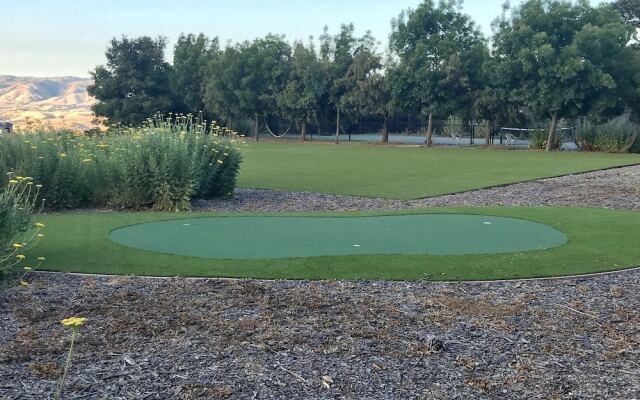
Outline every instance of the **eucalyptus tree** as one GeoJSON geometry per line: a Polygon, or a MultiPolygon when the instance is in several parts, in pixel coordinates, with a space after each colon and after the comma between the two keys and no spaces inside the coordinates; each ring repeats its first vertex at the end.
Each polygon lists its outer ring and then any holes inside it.
{"type": "Polygon", "coordinates": [[[390,39],[390,49],[399,62],[393,73],[393,91],[397,104],[405,103],[408,108],[419,112],[427,118],[426,146],[432,146],[433,122],[434,115],[441,117],[471,109],[473,104],[473,95],[480,83],[480,69],[486,49],[485,40],[470,18],[460,11],[455,0],[441,1],[436,5],[433,0],[426,0],[414,10],[409,10],[401,14],[393,23],[393,29],[390,39]]]}
{"type": "Polygon", "coordinates": [[[340,120],[342,111],[349,106],[349,97],[351,91],[355,90],[357,80],[364,78],[363,68],[373,68],[370,61],[376,57],[376,41],[369,31],[359,38],[354,35],[354,24],[341,25],[341,31],[333,38],[329,35],[326,27],[320,38],[321,44],[321,59],[328,84],[326,100],[335,111],[336,119],[336,130],[335,143],[339,143],[340,120]]]}
{"type": "Polygon", "coordinates": [[[321,100],[326,91],[327,83],[324,77],[321,64],[311,41],[307,47],[301,42],[294,42],[290,68],[285,85],[278,94],[277,99],[278,108],[284,116],[293,119],[300,127],[302,141],[306,140],[307,125],[316,120],[321,100]]]}
{"type": "Polygon", "coordinates": [[[173,59],[173,67],[170,77],[170,84],[174,99],[174,112],[196,113],[205,109],[204,101],[209,64],[220,52],[218,37],[210,39],[203,34],[196,35],[192,34],[181,34],[174,48],[173,59]]]}
{"type": "Polygon", "coordinates": [[[372,49],[366,48],[357,52],[355,56],[351,67],[347,74],[347,90],[344,97],[344,108],[350,113],[358,118],[369,116],[375,116],[383,118],[382,139],[383,144],[388,142],[388,129],[387,122],[393,111],[392,104],[391,94],[388,81],[385,77],[383,70],[382,60],[381,56],[371,51],[372,49]]]}
{"type": "Polygon", "coordinates": [[[538,117],[549,117],[550,125],[546,148],[548,151],[553,149],[558,122],[563,118],[573,118],[579,116],[589,116],[596,118],[623,113],[626,101],[633,95],[634,88],[632,77],[637,66],[630,65],[632,50],[627,44],[634,28],[623,21],[618,13],[608,6],[593,7],[585,0],[574,3],[556,0],[529,0],[513,10],[510,18],[503,18],[497,25],[497,31],[494,38],[495,54],[498,60],[505,67],[506,75],[513,83],[512,97],[538,117]]]}
{"type": "Polygon", "coordinates": [[[244,42],[231,47],[227,47],[210,65],[206,97],[207,108],[229,118],[252,118],[254,122],[254,133],[257,142],[259,135],[260,117],[265,118],[277,109],[277,98],[286,85],[290,65],[291,47],[281,36],[273,35],[268,35],[264,38],[257,39],[252,42],[244,42]]]}
{"type": "Polygon", "coordinates": [[[637,34],[640,29],[640,0],[617,0],[610,4],[612,7],[620,13],[624,21],[635,26],[637,34]]]}
{"type": "Polygon", "coordinates": [[[108,63],[96,67],[90,74],[95,83],[88,87],[88,93],[97,99],[97,103],[91,107],[96,116],[107,118],[107,122],[111,124],[140,124],[148,118],[158,112],[165,113],[171,111],[172,101],[172,96],[169,84],[169,75],[172,67],[164,60],[166,39],[161,36],[155,39],[145,36],[131,39],[126,37],[112,39],[105,54],[108,63]]]}
{"type": "Polygon", "coordinates": [[[504,69],[502,64],[494,57],[487,52],[484,58],[481,69],[481,83],[474,95],[475,115],[487,121],[487,129],[485,133],[484,141],[485,145],[490,145],[492,133],[497,122],[500,121],[505,122],[510,119],[517,112],[519,105],[511,99],[511,93],[514,84],[504,69]]]}

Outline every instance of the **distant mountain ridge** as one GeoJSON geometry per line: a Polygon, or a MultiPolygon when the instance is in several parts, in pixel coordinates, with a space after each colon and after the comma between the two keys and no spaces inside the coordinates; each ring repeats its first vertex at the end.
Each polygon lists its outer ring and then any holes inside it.
{"type": "Polygon", "coordinates": [[[87,93],[87,87],[93,83],[91,79],[66,76],[62,77],[24,77],[9,75],[0,75],[0,119],[11,121],[17,129],[26,127],[29,121],[42,124],[46,126],[63,127],[75,129],[87,129],[92,127],[93,116],[90,107],[97,101],[87,93]]]}

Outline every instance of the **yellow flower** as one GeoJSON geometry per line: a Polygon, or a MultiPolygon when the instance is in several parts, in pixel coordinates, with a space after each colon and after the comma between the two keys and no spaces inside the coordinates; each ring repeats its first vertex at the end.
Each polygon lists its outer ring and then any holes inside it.
{"type": "Polygon", "coordinates": [[[45,237],[45,235],[40,233],[39,232],[36,236],[39,238],[41,238],[45,237]]]}
{"type": "Polygon", "coordinates": [[[29,285],[29,283],[25,281],[21,280],[20,282],[19,280],[19,284],[23,287],[25,287],[29,285]]]}
{"type": "Polygon", "coordinates": [[[32,271],[32,267],[29,267],[27,266],[22,269],[26,272],[28,272],[32,271]]]}
{"type": "Polygon", "coordinates": [[[92,159],[86,158],[88,159],[84,159],[80,162],[84,163],[87,163],[92,161],[92,159]]]}
{"type": "Polygon", "coordinates": [[[219,164],[223,164],[223,161],[221,160],[217,160],[218,165],[219,164]]]}
{"type": "Polygon", "coordinates": [[[43,261],[47,259],[44,257],[37,257],[38,262],[39,261],[43,261]]]}
{"type": "Polygon", "coordinates": [[[44,228],[46,225],[42,223],[38,222],[36,224],[35,222],[35,227],[40,228],[44,228]]]}
{"type": "Polygon", "coordinates": [[[9,181],[10,184],[15,184],[19,183],[18,180],[12,179],[10,180],[9,181]]]}
{"type": "Polygon", "coordinates": [[[23,248],[24,246],[22,244],[18,243],[14,243],[12,246],[17,249],[23,248]]]}
{"type": "Polygon", "coordinates": [[[58,155],[62,158],[66,157],[67,155],[65,153],[61,153],[58,155]]]}
{"type": "Polygon", "coordinates": [[[21,254],[17,254],[19,255],[16,255],[16,259],[17,259],[21,261],[27,258],[26,257],[26,256],[21,254]]]}
{"type": "Polygon", "coordinates": [[[87,320],[87,318],[79,317],[69,317],[71,318],[64,319],[61,321],[61,325],[69,327],[76,328],[83,326],[84,324],[87,320]]]}

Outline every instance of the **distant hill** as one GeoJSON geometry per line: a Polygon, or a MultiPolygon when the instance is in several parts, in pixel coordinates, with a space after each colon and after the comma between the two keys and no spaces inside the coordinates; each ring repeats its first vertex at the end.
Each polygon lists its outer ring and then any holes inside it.
{"type": "Polygon", "coordinates": [[[96,100],[87,93],[87,87],[94,82],[89,79],[70,77],[39,78],[35,77],[21,77],[6,75],[0,75],[0,119],[7,120],[14,123],[14,127],[21,128],[26,126],[28,121],[37,121],[45,125],[78,129],[84,129],[91,128],[93,117],[90,108],[96,100]]]}

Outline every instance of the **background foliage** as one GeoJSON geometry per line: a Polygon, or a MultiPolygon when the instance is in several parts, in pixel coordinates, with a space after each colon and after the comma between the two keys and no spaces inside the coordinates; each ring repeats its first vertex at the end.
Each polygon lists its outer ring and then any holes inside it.
{"type": "Polygon", "coordinates": [[[100,102],[94,106],[95,115],[107,117],[109,124],[138,124],[155,112],[203,112],[208,120],[221,119],[226,126],[253,132],[257,140],[261,125],[274,120],[290,121],[305,140],[307,130],[312,126],[317,134],[335,127],[336,136],[355,122],[367,119],[380,121],[382,141],[387,141],[387,121],[392,118],[422,118],[426,127],[426,143],[430,145],[434,119],[444,120],[451,116],[465,121],[486,120],[485,143],[489,145],[494,126],[520,127],[546,125],[546,148],[551,151],[560,142],[554,136],[560,122],[586,118],[596,124],[626,114],[636,123],[640,119],[640,49],[637,43],[639,0],[620,0],[593,6],[586,0],[527,0],[512,8],[505,4],[503,15],[497,18],[491,38],[484,37],[469,15],[463,14],[456,0],[424,0],[416,9],[403,11],[392,22],[392,32],[385,54],[379,50],[380,45],[369,32],[357,38],[353,24],[344,24],[334,36],[326,28],[318,38],[319,50],[315,49],[315,41],[288,43],[283,36],[273,35],[220,48],[218,38],[189,34],[180,36],[173,52],[173,66],[164,61],[166,40],[146,37],[113,39],[106,53],[107,63],[92,72],[95,83],[89,90],[100,102]]]}

